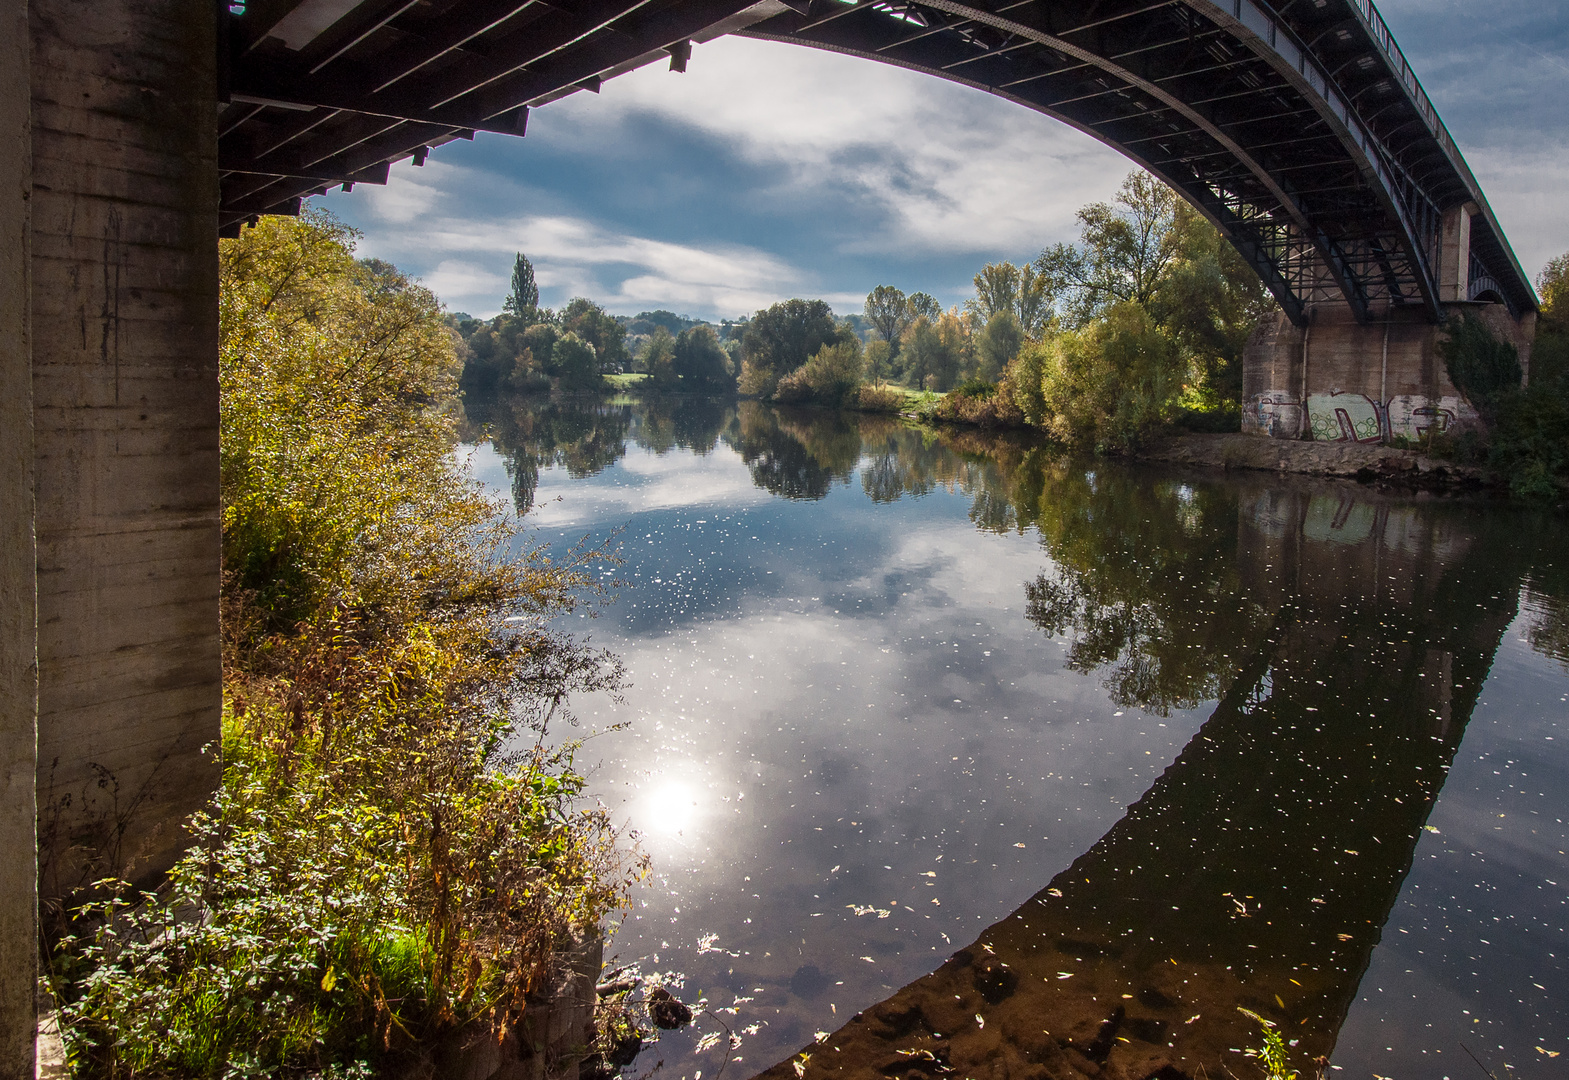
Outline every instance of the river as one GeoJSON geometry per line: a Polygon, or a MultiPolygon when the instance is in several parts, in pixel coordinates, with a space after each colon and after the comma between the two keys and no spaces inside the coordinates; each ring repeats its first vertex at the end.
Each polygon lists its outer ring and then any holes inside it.
{"type": "Polygon", "coordinates": [[[1243,1006],[1279,1025],[1297,1068],[1324,1055],[1342,1077],[1566,1076],[1569,1063],[1569,550],[1564,519],[1492,503],[1382,493],[1360,485],[1253,474],[1186,473],[1064,455],[1016,436],[918,432],[890,419],[693,399],[604,402],[507,398],[468,404],[475,476],[516,502],[531,540],[561,550],[584,537],[620,543],[615,603],[573,627],[624,658],[631,683],[624,699],[577,702],[592,788],[652,859],[654,874],[609,945],[615,962],[681,982],[680,996],[708,1003],[694,1028],[664,1036],[627,1071],[694,1080],[830,1073],[999,1080],[1100,1074],[1134,1079],[1261,1074],[1240,1052],[1263,1042],[1243,1006]]]}

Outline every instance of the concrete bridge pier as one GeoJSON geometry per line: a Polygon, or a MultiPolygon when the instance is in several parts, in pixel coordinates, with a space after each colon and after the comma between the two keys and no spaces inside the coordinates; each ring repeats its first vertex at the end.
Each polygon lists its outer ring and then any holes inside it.
{"type": "MultiPolygon", "coordinates": [[[[1430,431],[1457,431],[1480,423],[1476,411],[1450,380],[1438,348],[1444,328],[1433,323],[1423,305],[1384,305],[1366,322],[1357,321],[1349,305],[1338,299],[1307,306],[1307,324],[1298,328],[1282,312],[1261,322],[1244,350],[1243,432],[1276,438],[1377,443],[1419,439],[1430,431]]],[[[1439,297],[1449,315],[1475,313],[1498,337],[1515,345],[1527,378],[1536,318],[1534,309],[1516,319],[1492,293],[1473,288],[1470,243],[1472,218],[1479,208],[1468,202],[1445,213],[1438,261],[1439,297]]]]}
{"type": "Polygon", "coordinates": [[[184,841],[180,823],[214,789],[221,700],[218,633],[219,550],[216,224],[217,8],[207,0],[0,0],[0,726],[0,1080],[34,1076],[36,911],[103,875],[147,881],[170,865],[184,841]]]}

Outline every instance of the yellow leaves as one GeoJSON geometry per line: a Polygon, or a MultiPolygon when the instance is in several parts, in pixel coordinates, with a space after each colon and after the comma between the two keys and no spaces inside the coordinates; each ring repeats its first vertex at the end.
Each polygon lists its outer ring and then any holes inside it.
{"type": "Polygon", "coordinates": [[[328,993],[332,992],[336,985],[337,979],[334,966],[329,965],[326,972],[323,976],[320,984],[323,991],[328,993]]]}

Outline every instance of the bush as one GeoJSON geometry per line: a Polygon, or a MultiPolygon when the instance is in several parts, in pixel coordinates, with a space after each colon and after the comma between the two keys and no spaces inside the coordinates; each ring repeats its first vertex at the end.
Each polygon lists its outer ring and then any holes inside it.
{"type": "Polygon", "coordinates": [[[1495,422],[1503,399],[1519,389],[1522,379],[1522,371],[1517,351],[1513,345],[1496,337],[1479,318],[1467,311],[1462,318],[1451,318],[1446,326],[1447,337],[1439,342],[1438,349],[1443,358],[1451,381],[1491,428],[1495,422]]]}
{"type": "Polygon", "coordinates": [[[840,408],[855,396],[861,384],[862,360],[858,341],[846,340],[830,345],[825,345],[802,366],[779,380],[773,396],[777,402],[789,404],[811,403],[840,408]]]}
{"type": "Polygon", "coordinates": [[[901,390],[886,386],[861,385],[847,407],[865,412],[884,413],[899,413],[905,410],[907,403],[907,395],[901,390]]]}
{"type": "Polygon", "coordinates": [[[1140,305],[1122,302],[1079,330],[1059,332],[1026,349],[1008,372],[1016,404],[1027,421],[1040,426],[1065,443],[1115,451],[1135,446],[1149,431],[1173,419],[1181,392],[1185,362],[1176,344],[1159,330],[1140,305]]]}
{"type": "Polygon", "coordinates": [[[98,1077],[370,1076],[485,1014],[515,1022],[573,928],[592,927],[621,901],[637,866],[624,863],[604,815],[573,808],[583,782],[571,769],[571,744],[554,756],[537,748],[549,720],[563,721],[569,694],[618,687],[620,665],[551,628],[549,621],[593,597],[592,551],[558,564],[536,550],[506,559],[513,532],[452,457],[448,404],[457,363],[431,294],[386,269],[369,276],[351,257],[353,233],[323,214],[267,219],[221,247],[221,324],[224,712],[221,789],[190,825],[194,843],[155,895],[106,882],[58,931],[51,966],[73,1073],[98,1077]]]}

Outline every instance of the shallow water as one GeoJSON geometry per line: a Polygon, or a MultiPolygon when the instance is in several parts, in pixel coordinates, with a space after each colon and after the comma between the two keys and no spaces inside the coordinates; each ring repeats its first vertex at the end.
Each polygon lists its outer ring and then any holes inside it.
{"type": "Polygon", "coordinates": [[[656,872],[611,942],[617,963],[685,977],[682,997],[707,1000],[709,1015],[645,1051],[632,1071],[688,1078],[747,1077],[809,1048],[808,1071],[988,1077],[1068,1075],[1259,1075],[1239,1051],[1261,1042],[1242,1005],[1281,1025],[1298,1068],[1324,1054],[1343,1077],[1479,1076],[1467,1051],[1501,1077],[1565,1076],[1569,1059],[1569,605],[1564,520],[1489,504],[1393,496],[1354,485],[1265,476],[1173,472],[1065,458],[1017,439],[962,432],[932,438],[883,419],[691,400],[619,405],[503,400],[470,403],[476,475],[517,501],[535,538],[554,546],[617,535],[625,558],[616,603],[580,627],[627,662],[627,699],[577,702],[584,730],[631,723],[587,744],[593,790],[638,837],[656,872]],[[731,1055],[698,1039],[726,1027],[741,1039],[731,1055]]]}

